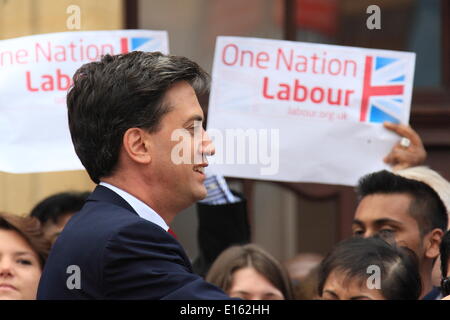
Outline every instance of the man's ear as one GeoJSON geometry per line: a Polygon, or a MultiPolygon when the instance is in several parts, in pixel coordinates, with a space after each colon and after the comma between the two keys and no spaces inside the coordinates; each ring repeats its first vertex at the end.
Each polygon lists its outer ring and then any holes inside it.
{"type": "Polygon", "coordinates": [[[125,151],[129,158],[136,162],[143,164],[147,164],[151,162],[151,143],[150,134],[144,130],[139,128],[129,128],[125,133],[123,137],[123,146],[125,151]]]}
{"type": "Polygon", "coordinates": [[[433,259],[438,257],[440,253],[439,249],[444,232],[440,229],[436,228],[437,229],[434,229],[425,236],[425,256],[428,258],[433,259]]]}

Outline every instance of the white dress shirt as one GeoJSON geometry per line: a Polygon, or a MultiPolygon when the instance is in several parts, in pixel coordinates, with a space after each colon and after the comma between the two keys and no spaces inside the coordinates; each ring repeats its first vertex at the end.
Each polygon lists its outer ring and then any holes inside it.
{"type": "Polygon", "coordinates": [[[125,191],[121,189],[110,184],[101,181],[99,185],[101,185],[108,188],[116,193],[126,201],[137,213],[140,217],[157,225],[164,229],[166,231],[168,231],[169,227],[162,218],[162,217],[146,204],[132,195],[125,191]]]}

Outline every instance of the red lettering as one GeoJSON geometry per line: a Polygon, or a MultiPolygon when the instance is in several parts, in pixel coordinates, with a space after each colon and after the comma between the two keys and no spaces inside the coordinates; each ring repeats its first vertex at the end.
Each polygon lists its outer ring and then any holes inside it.
{"type": "Polygon", "coordinates": [[[251,68],[256,67],[262,69],[267,69],[268,67],[267,62],[271,59],[268,53],[263,51],[256,53],[250,50],[239,50],[238,46],[234,44],[228,44],[223,48],[221,57],[223,64],[229,66],[234,66],[239,63],[239,67],[249,67],[251,68]]]}
{"type": "MultiPolygon", "coordinates": [[[[321,74],[324,74],[325,73],[326,59],[327,58],[323,57],[322,62],[322,69],[321,74]]],[[[325,52],[322,54],[325,56],[328,54],[325,52]]]]}
{"type": "Polygon", "coordinates": [[[293,49],[286,51],[280,48],[277,49],[275,67],[278,70],[282,69],[288,71],[294,71],[301,73],[309,72],[313,74],[327,74],[335,76],[351,76],[355,77],[357,72],[357,63],[353,60],[343,60],[335,58],[328,60],[326,51],[320,54],[314,52],[310,55],[306,56],[302,55],[296,55],[293,49]]]}
{"type": "Polygon", "coordinates": [[[39,89],[35,88],[32,87],[31,80],[31,75],[30,71],[27,71],[26,74],[26,82],[27,90],[33,92],[39,91],[39,89]]]}
{"type": "Polygon", "coordinates": [[[341,64],[340,60],[336,59],[331,59],[328,65],[328,73],[332,75],[338,75],[341,71],[341,64]],[[335,71],[332,70],[332,63],[335,62],[337,63],[337,70],[335,71]]]}
{"type": "Polygon", "coordinates": [[[41,86],[42,91],[53,91],[54,89],[54,80],[52,76],[50,75],[44,75],[43,74],[42,79],[46,79],[47,80],[43,82],[41,86]]]}
{"type": "Polygon", "coordinates": [[[333,94],[333,89],[329,88],[328,89],[328,99],[327,97],[328,104],[333,105],[341,105],[341,99],[342,89],[337,89],[337,97],[334,101],[332,98],[333,94]]]}
{"type": "Polygon", "coordinates": [[[307,97],[307,89],[305,86],[301,85],[300,86],[300,81],[296,79],[295,81],[294,100],[294,101],[301,102],[305,101],[307,97]],[[299,91],[303,92],[302,93],[302,97],[299,97],[299,91]]]}
{"type": "Polygon", "coordinates": [[[68,90],[71,84],[71,80],[69,76],[60,72],[62,71],[59,69],[58,68],[56,72],[57,78],[57,86],[58,90],[64,91],[68,90]],[[64,86],[63,84],[64,81],[64,86]]]}
{"type": "Polygon", "coordinates": [[[347,67],[350,63],[353,67],[353,77],[357,76],[356,75],[357,69],[357,65],[355,61],[351,60],[345,60],[344,67],[344,76],[347,76],[347,67]]]}
{"type": "Polygon", "coordinates": [[[316,62],[318,59],[317,55],[315,52],[311,58],[313,64],[312,67],[313,70],[311,71],[315,74],[319,73],[318,72],[317,70],[316,72],[316,62]]]}
{"type": "Polygon", "coordinates": [[[84,48],[82,43],[83,41],[84,40],[80,39],[80,51],[79,49],[80,53],[80,60],[83,61],[84,59],[83,48],[84,48]]]}
{"type": "Polygon", "coordinates": [[[264,77],[263,82],[263,94],[264,98],[269,99],[274,99],[274,96],[273,95],[269,95],[267,92],[268,84],[268,79],[269,81],[268,77],[264,77]]]}
{"type": "Polygon", "coordinates": [[[23,58],[27,58],[28,56],[28,52],[26,50],[22,49],[21,49],[16,52],[16,62],[19,64],[25,64],[29,61],[23,60],[21,59],[23,58]]]}
{"type": "Polygon", "coordinates": [[[71,55],[71,60],[74,62],[76,62],[74,50],[75,50],[75,46],[72,41],[69,45],[70,50],[71,54],[70,57],[71,55]]]}
{"type": "Polygon", "coordinates": [[[54,48],[60,51],[56,52],[54,56],[55,60],[56,61],[61,62],[65,62],[66,60],[66,50],[64,46],[59,45],[54,48]]]}
{"type": "Polygon", "coordinates": [[[266,69],[269,67],[266,65],[264,66],[260,64],[263,62],[268,62],[269,60],[269,56],[267,52],[261,52],[257,54],[256,60],[256,64],[258,68],[262,69],[266,69]]]}
{"type": "Polygon", "coordinates": [[[354,90],[346,90],[345,95],[345,101],[344,105],[347,106],[349,106],[349,102],[350,96],[353,92],[354,94],[354,90]]]}
{"type": "Polygon", "coordinates": [[[284,88],[284,90],[280,90],[277,94],[277,98],[280,100],[289,100],[290,98],[290,87],[288,84],[284,83],[280,83],[279,86],[282,88],[284,88]]]}
{"type": "Polygon", "coordinates": [[[253,52],[248,50],[243,50],[241,54],[240,65],[241,67],[244,66],[244,59],[246,55],[250,57],[249,58],[250,60],[248,65],[251,67],[253,67],[253,52]]]}
{"type": "Polygon", "coordinates": [[[312,102],[317,103],[321,103],[323,100],[324,95],[324,91],[323,89],[319,87],[316,87],[311,90],[311,97],[310,97],[312,102]],[[318,96],[314,93],[319,92],[319,98],[315,97],[318,96]]]}
{"type": "Polygon", "coordinates": [[[297,62],[295,66],[295,70],[298,72],[307,72],[307,58],[304,56],[299,55],[298,57],[297,55],[297,59],[302,60],[298,62],[297,62]]]}
{"type": "Polygon", "coordinates": [[[40,62],[40,52],[44,58],[49,62],[51,62],[52,61],[51,56],[51,47],[50,42],[47,42],[47,51],[45,51],[45,49],[40,43],[36,43],[35,48],[36,58],[36,62],[40,62]]]}
{"type": "Polygon", "coordinates": [[[6,57],[9,57],[9,64],[12,65],[13,63],[13,55],[11,51],[3,51],[5,52],[0,52],[0,66],[6,65],[7,64],[6,59],[6,57]]]}
{"type": "Polygon", "coordinates": [[[226,65],[230,66],[235,65],[238,60],[238,51],[239,53],[238,47],[234,44],[228,44],[223,48],[222,55],[222,62],[226,65]],[[226,59],[228,48],[233,48],[234,50],[234,60],[231,61],[233,62],[227,62],[226,59]]]}
{"type": "Polygon", "coordinates": [[[44,91],[52,91],[56,90],[63,91],[67,91],[71,85],[72,81],[69,75],[62,73],[60,69],[56,69],[56,76],[51,75],[47,74],[42,75],[40,81],[40,86],[34,87],[32,85],[31,72],[29,71],[26,72],[26,84],[27,90],[31,92],[44,91]],[[54,87],[56,83],[56,88],[54,87]]]}
{"type": "Polygon", "coordinates": [[[310,87],[301,84],[300,80],[296,79],[291,83],[278,83],[276,88],[269,89],[269,78],[264,76],[262,91],[263,97],[267,99],[273,100],[302,102],[309,101],[316,104],[325,103],[332,106],[342,106],[343,99],[345,107],[349,105],[351,96],[354,92],[354,90],[347,90],[336,88],[310,87]]]}
{"type": "Polygon", "coordinates": [[[288,71],[290,71],[292,70],[293,60],[293,51],[291,48],[290,53],[289,61],[287,61],[287,60],[282,49],[278,49],[277,52],[276,68],[277,70],[280,69],[280,61],[281,59],[284,63],[284,65],[288,71]]]}
{"type": "Polygon", "coordinates": [[[98,59],[99,52],[97,46],[93,45],[89,45],[86,50],[87,52],[87,58],[92,61],[94,61],[98,59]],[[94,49],[94,55],[92,55],[90,54],[92,50],[90,49],[94,49]]]}

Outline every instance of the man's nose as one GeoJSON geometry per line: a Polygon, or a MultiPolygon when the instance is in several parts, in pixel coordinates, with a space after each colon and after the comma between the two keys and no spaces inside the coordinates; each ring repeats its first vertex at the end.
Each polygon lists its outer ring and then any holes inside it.
{"type": "Polygon", "coordinates": [[[3,258],[0,262],[0,276],[1,278],[10,277],[13,275],[13,269],[12,262],[10,259],[3,258]]]}
{"type": "Polygon", "coordinates": [[[213,156],[215,153],[215,148],[214,144],[205,130],[203,133],[201,147],[201,153],[206,156],[213,156]]]}
{"type": "Polygon", "coordinates": [[[375,234],[377,233],[372,230],[366,230],[363,235],[363,238],[369,238],[375,236],[375,234]]]}

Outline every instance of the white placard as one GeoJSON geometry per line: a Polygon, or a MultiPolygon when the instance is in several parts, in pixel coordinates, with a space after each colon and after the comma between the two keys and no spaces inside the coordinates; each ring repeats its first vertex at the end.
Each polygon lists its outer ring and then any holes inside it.
{"type": "Polygon", "coordinates": [[[74,151],[67,123],[66,93],[71,83],[73,74],[83,64],[99,60],[103,54],[117,54],[132,51],[158,51],[169,53],[167,31],[129,30],[110,31],[69,32],[37,35],[0,41],[0,171],[15,173],[22,173],[84,169],[74,151]]]}
{"type": "Polygon", "coordinates": [[[362,175],[388,167],[382,161],[399,137],[383,128],[382,121],[408,123],[409,119],[415,59],[415,53],[265,39],[234,37],[217,37],[208,118],[208,130],[216,145],[216,155],[211,158],[211,169],[226,176],[269,180],[354,185],[362,175]]]}

